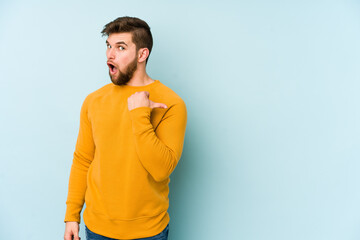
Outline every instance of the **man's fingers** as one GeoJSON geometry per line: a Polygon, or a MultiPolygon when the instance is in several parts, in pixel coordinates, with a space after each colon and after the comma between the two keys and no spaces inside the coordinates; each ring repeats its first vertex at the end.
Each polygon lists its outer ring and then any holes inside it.
{"type": "Polygon", "coordinates": [[[81,238],[79,236],[79,223],[75,222],[68,221],[67,223],[66,221],[65,229],[64,240],[81,240],[81,238]]]}
{"type": "Polygon", "coordinates": [[[72,237],[72,236],[71,232],[67,232],[66,234],[65,232],[64,240],[73,240],[72,237]]]}
{"type": "Polygon", "coordinates": [[[75,231],[74,236],[74,240],[80,240],[80,238],[78,234],[79,233],[75,231]]]}
{"type": "Polygon", "coordinates": [[[72,230],[72,231],[65,233],[64,240],[81,240],[81,237],[79,237],[79,233],[75,230],[72,230]]]}

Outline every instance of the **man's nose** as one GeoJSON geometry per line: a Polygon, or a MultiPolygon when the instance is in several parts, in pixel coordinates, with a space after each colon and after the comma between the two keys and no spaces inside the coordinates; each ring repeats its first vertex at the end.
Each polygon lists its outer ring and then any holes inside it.
{"type": "Polygon", "coordinates": [[[115,58],[115,54],[114,53],[113,48],[109,48],[111,49],[108,49],[107,54],[107,58],[110,59],[114,59],[115,58]]]}

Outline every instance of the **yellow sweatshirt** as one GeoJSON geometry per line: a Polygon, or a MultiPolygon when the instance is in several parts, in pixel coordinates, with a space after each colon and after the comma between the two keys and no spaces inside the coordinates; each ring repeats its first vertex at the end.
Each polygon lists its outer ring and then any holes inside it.
{"type": "Polygon", "coordinates": [[[168,212],[169,202],[168,196],[169,190],[170,175],[175,168],[182,154],[187,118],[187,112],[185,103],[177,94],[158,80],[144,86],[118,86],[111,83],[89,94],[85,99],[81,107],[79,132],[74,152],[69,181],[66,212],[64,222],[71,221],[76,221],[80,223],[80,214],[85,200],[86,206],[83,214],[84,222],[91,231],[110,238],[123,239],[145,238],[158,234],[166,227],[170,220],[168,212]],[[161,108],[139,107],[128,111],[127,98],[139,91],[149,91],[149,100],[166,104],[168,108],[161,108]]]}

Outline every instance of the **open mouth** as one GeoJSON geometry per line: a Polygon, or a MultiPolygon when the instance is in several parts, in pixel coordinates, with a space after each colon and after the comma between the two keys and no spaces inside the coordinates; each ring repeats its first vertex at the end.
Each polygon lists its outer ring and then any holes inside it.
{"type": "Polygon", "coordinates": [[[107,64],[109,67],[110,72],[111,74],[115,74],[117,72],[117,68],[111,63],[107,63],[107,64]]]}

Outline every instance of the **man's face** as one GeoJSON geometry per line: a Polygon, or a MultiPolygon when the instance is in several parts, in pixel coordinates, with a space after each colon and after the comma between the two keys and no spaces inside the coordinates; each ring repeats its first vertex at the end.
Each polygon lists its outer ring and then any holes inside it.
{"type": "Polygon", "coordinates": [[[106,52],[107,60],[107,64],[109,67],[109,74],[112,82],[116,85],[125,85],[129,82],[137,68],[137,60],[136,45],[132,41],[132,37],[131,33],[114,33],[109,35],[108,39],[106,40],[107,48],[106,52]]]}

